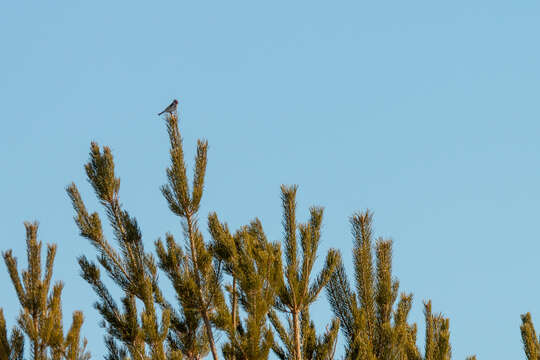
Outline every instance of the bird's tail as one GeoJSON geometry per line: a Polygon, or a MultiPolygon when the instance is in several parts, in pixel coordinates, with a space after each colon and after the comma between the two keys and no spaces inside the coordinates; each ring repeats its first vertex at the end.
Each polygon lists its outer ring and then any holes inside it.
{"type": "Polygon", "coordinates": [[[161,111],[163,112],[158,113],[158,116],[162,115],[165,111],[161,111]]]}

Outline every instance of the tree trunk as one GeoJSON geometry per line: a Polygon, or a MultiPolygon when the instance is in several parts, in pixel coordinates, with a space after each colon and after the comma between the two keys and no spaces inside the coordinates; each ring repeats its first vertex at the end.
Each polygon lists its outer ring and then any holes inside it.
{"type": "Polygon", "coordinates": [[[35,310],[33,310],[32,318],[34,327],[34,330],[37,335],[37,339],[33,339],[33,359],[36,360],[42,360],[42,347],[40,343],[39,335],[38,322],[38,318],[35,310]]]}
{"type": "MultiPolygon", "coordinates": [[[[237,299],[236,290],[236,279],[233,275],[233,290],[232,309],[232,316],[233,332],[236,337],[236,327],[237,329],[236,318],[237,299]]],[[[236,360],[236,356],[233,352],[232,359],[232,360],[236,360]]]]}
{"type": "Polygon", "coordinates": [[[216,351],[215,342],[213,336],[213,334],[207,312],[205,309],[202,313],[203,320],[207,331],[207,335],[209,340],[210,347],[212,354],[214,360],[218,360],[217,349],[216,351]]]}
{"type": "Polygon", "coordinates": [[[292,316],[293,314],[293,328],[294,334],[295,348],[296,354],[295,359],[298,360],[302,360],[301,347],[300,334],[299,313],[298,311],[293,311],[292,316]]]}
{"type": "Polygon", "coordinates": [[[197,254],[194,242],[193,233],[193,226],[191,218],[191,214],[187,214],[186,218],[188,227],[188,234],[190,242],[190,247],[192,258],[193,268],[195,275],[196,284],[198,288],[199,292],[200,308],[202,318],[205,325],[206,330],[210,347],[212,354],[214,360],[218,360],[218,357],[212,330],[207,311],[207,306],[205,298],[201,288],[201,283],[199,271],[197,263],[197,254]]]}

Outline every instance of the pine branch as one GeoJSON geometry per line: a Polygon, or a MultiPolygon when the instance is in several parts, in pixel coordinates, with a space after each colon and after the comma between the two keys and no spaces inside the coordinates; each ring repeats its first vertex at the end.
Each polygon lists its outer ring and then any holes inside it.
{"type": "MultiPolygon", "coordinates": [[[[328,252],[324,266],[314,282],[310,284],[310,279],[317,253],[318,246],[320,241],[320,231],[323,215],[323,209],[319,207],[310,207],[310,219],[306,224],[296,224],[296,196],[297,186],[281,186],[281,195],[283,210],[283,226],[285,257],[284,277],[279,283],[275,308],[288,314],[288,319],[290,323],[288,339],[295,347],[289,348],[287,343],[284,343],[287,349],[285,356],[289,359],[300,360],[307,356],[308,349],[303,346],[301,333],[303,328],[301,324],[301,316],[308,317],[309,307],[316,299],[321,291],[329,282],[340,261],[340,254],[333,249],[328,252]],[[297,231],[300,235],[300,254],[298,254],[297,231]]],[[[270,320],[278,334],[284,330],[276,316],[270,320]]],[[[276,355],[281,356],[285,351],[276,346],[276,355]]],[[[312,348],[308,350],[313,354],[318,350],[312,348]]],[[[321,346],[313,340],[313,346],[321,346]]],[[[312,334],[312,340],[317,336],[312,334]]]]}
{"type": "Polygon", "coordinates": [[[273,335],[267,324],[267,318],[275,302],[276,291],[282,278],[281,252],[278,244],[268,242],[258,219],[254,220],[249,226],[244,226],[232,236],[226,224],[220,222],[218,216],[214,213],[209,215],[209,230],[213,239],[212,247],[215,257],[224,262],[224,269],[233,279],[233,285],[227,287],[232,294],[233,299],[230,310],[224,303],[220,308],[220,320],[223,330],[227,333],[229,342],[225,344],[222,349],[224,356],[229,359],[252,360],[262,360],[267,359],[270,350],[274,344],[273,335]],[[244,320],[237,323],[236,294],[238,302],[247,316],[244,320]]]}
{"type": "Polygon", "coordinates": [[[351,290],[342,261],[340,262],[327,285],[326,289],[327,293],[327,297],[332,310],[337,318],[340,320],[341,327],[346,337],[348,347],[351,347],[356,333],[355,318],[354,320],[353,312],[357,307],[354,295],[351,290]]]}
{"type": "Polygon", "coordinates": [[[63,283],[59,281],[51,287],[54,261],[57,249],[56,245],[48,245],[44,272],[42,268],[41,257],[42,243],[37,240],[38,223],[25,222],[28,268],[21,271],[20,276],[17,267],[17,260],[13,255],[11,250],[6,251],[3,256],[5,262],[21,306],[21,310],[17,320],[18,328],[13,330],[10,339],[7,338],[3,314],[0,310],[0,353],[5,354],[10,359],[22,359],[23,347],[23,333],[30,339],[30,348],[33,360],[61,359],[72,360],[87,360],[91,355],[84,353],[85,340],[80,340],[80,329],[83,322],[82,313],[75,311],[72,328],[78,330],[69,332],[65,338],[63,332],[63,320],[61,306],[61,298],[63,283]],[[68,353],[65,349],[71,349],[68,353]],[[81,341],[83,345],[81,350],[81,341]]]}
{"type": "MultiPolygon", "coordinates": [[[[205,243],[197,225],[197,215],[204,188],[204,179],[206,170],[208,145],[206,141],[198,141],[192,193],[190,194],[181,136],[176,115],[169,115],[166,120],[170,143],[170,167],[166,170],[168,181],[161,189],[171,211],[182,219],[182,225],[186,239],[186,257],[184,274],[169,271],[169,277],[173,283],[183,306],[192,306],[197,310],[206,330],[206,339],[214,360],[218,360],[213,332],[212,322],[216,315],[212,309],[217,309],[223,297],[219,283],[220,279],[220,264],[213,262],[211,250],[205,243]],[[187,287],[190,288],[196,297],[189,299],[180,295],[179,291],[187,287]]],[[[161,261],[163,270],[167,271],[168,262],[172,261],[172,253],[167,254],[161,245],[161,261]]]]}
{"type": "Polygon", "coordinates": [[[157,283],[157,269],[152,255],[145,252],[137,220],[121,207],[119,199],[120,179],[115,176],[113,155],[108,147],[101,149],[93,141],[90,151],[90,159],[85,166],[88,179],[105,210],[119,249],[118,251],[104,238],[100,219],[96,212],[90,216],[75,185],[71,184],[67,189],[76,213],[75,220],[83,237],[87,238],[98,251],[98,262],[106,271],[115,284],[121,288],[125,296],[121,299],[124,309],[119,308],[100,278],[99,266],[83,257],[78,258],[83,278],[91,285],[99,300],[94,304],[102,316],[110,338],[109,344],[110,358],[116,358],[120,350],[128,352],[133,359],[166,359],[168,355],[175,356],[174,352],[170,353],[166,346],[171,312],[164,308],[159,319],[156,313],[155,302],[161,299],[162,295],[157,283]],[[136,306],[135,297],[144,304],[140,313],[136,306]],[[124,346],[118,348],[114,340],[120,341],[124,346]]]}
{"type": "Polygon", "coordinates": [[[3,308],[0,308],[0,360],[23,360],[24,342],[24,336],[17,328],[13,328],[11,332],[11,336],[8,337],[8,331],[7,333],[6,323],[3,312],[3,308]]]}
{"type": "MultiPolygon", "coordinates": [[[[351,218],[353,241],[353,253],[356,294],[352,292],[343,265],[339,265],[336,272],[332,275],[327,287],[327,294],[333,312],[341,321],[343,331],[346,337],[346,359],[383,359],[394,358],[416,360],[423,359],[416,345],[416,324],[408,325],[407,318],[412,305],[412,295],[402,294],[396,308],[392,310],[397,299],[399,288],[399,282],[392,278],[392,241],[379,239],[373,247],[372,242],[372,216],[370,211],[354,214],[351,218]],[[376,263],[375,272],[372,255],[375,251],[376,263]]],[[[432,315],[430,301],[425,304],[426,328],[425,360],[448,360],[451,356],[449,320],[440,315],[432,315]]]]}
{"type": "Polygon", "coordinates": [[[537,336],[535,330],[534,326],[532,322],[532,318],[530,313],[526,313],[521,316],[522,323],[520,327],[522,340],[525,354],[528,360],[536,360],[540,359],[540,344],[537,336]]]}

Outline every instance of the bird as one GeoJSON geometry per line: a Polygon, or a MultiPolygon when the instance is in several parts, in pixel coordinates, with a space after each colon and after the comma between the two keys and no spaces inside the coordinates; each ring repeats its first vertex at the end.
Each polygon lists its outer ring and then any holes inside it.
{"type": "Polygon", "coordinates": [[[177,111],[178,102],[175,98],[170,105],[165,108],[162,112],[158,113],[158,116],[163,114],[164,113],[168,113],[172,115],[173,113],[177,111]]]}

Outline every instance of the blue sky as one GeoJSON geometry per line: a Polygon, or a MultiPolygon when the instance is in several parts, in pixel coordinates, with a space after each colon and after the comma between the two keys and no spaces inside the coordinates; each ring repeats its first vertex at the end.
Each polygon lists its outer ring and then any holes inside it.
{"type": "MultiPolygon", "coordinates": [[[[473,354],[486,359],[523,358],[519,329],[520,314],[529,311],[540,325],[540,286],[538,282],[540,175],[539,158],[540,2],[526,1],[497,1],[275,2],[100,2],[65,1],[47,2],[10,1],[0,4],[0,103],[2,107],[0,205],[1,250],[12,248],[24,265],[24,220],[40,220],[40,240],[59,244],[55,278],[65,281],[64,316],[80,308],[86,315],[84,331],[95,359],[105,354],[92,291],[79,276],[76,256],[86,254],[93,259],[95,252],[78,234],[64,186],[75,180],[91,210],[99,208],[82,170],[92,139],[113,149],[121,182],[121,201],[138,218],[148,248],[168,231],[181,235],[180,226],[160,194],[168,161],[166,129],[156,114],[175,97],[179,99],[186,156],[192,160],[197,138],[206,137],[210,144],[206,192],[200,213],[203,227],[208,212],[215,211],[234,228],[259,216],[270,239],[281,239],[279,184],[299,184],[299,220],[306,220],[309,205],[325,206],[322,252],[333,246],[342,250],[349,270],[351,241],[348,217],[355,211],[370,208],[375,212],[375,234],[394,239],[394,273],[400,280],[402,290],[416,294],[410,319],[419,324],[421,348],[423,344],[422,300],[432,299],[434,309],[450,317],[454,359],[473,354]]],[[[0,297],[8,322],[13,325],[18,307],[13,288],[8,284],[0,297]]],[[[312,309],[313,316],[322,329],[331,317],[324,295],[312,309]]],[[[10,283],[3,263],[0,284],[10,283]]]]}

